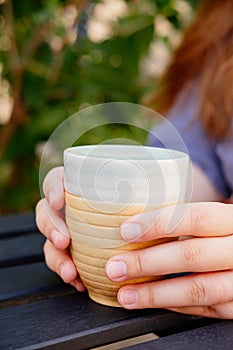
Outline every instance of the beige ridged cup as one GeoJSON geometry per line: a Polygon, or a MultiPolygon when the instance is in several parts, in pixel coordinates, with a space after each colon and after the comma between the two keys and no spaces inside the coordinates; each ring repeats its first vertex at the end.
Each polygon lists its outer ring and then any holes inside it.
{"type": "Polygon", "coordinates": [[[127,215],[127,211],[120,215],[105,214],[104,212],[94,210],[92,205],[88,206],[88,202],[84,201],[79,197],[66,192],[66,221],[69,228],[72,239],[71,246],[71,254],[81,278],[87,288],[90,298],[99,303],[110,306],[120,306],[117,300],[117,293],[120,287],[125,284],[144,282],[162,278],[158,276],[154,277],[147,277],[122,283],[111,282],[107,277],[105,271],[105,266],[108,259],[115,255],[128,251],[145,248],[154,245],[170,241],[172,239],[159,239],[144,243],[137,243],[125,244],[120,235],[120,224],[130,216],[139,213],[144,209],[137,206],[130,208],[130,215],[127,215]]]}
{"type": "MultiPolygon", "coordinates": [[[[152,202],[128,203],[125,205],[116,201],[97,200],[97,198],[86,198],[85,193],[85,186],[87,186],[86,194],[91,194],[90,188],[94,182],[84,180],[78,176],[79,172],[73,170],[72,177],[69,177],[69,154],[68,159],[64,159],[65,169],[65,178],[66,220],[71,236],[71,244],[70,251],[80,276],[88,291],[90,298],[98,303],[110,306],[120,306],[117,300],[117,294],[119,289],[122,285],[134,283],[140,283],[157,280],[162,278],[162,276],[150,276],[138,279],[131,280],[120,283],[112,282],[107,276],[105,272],[105,266],[109,258],[125,252],[144,248],[171,241],[177,238],[165,238],[143,243],[126,243],[122,238],[120,234],[120,225],[129,217],[136,214],[161,207],[157,201],[152,202]],[[79,178],[83,191],[79,192],[78,179],[79,178]],[[77,192],[74,185],[77,181],[77,192]]],[[[96,167],[80,167],[77,162],[76,167],[88,173],[88,171],[96,167]]],[[[169,196],[169,201],[163,202],[163,207],[172,204],[169,196]]],[[[78,151],[77,156],[80,157],[81,146],[74,149],[78,151]]],[[[105,182],[101,182],[101,186],[104,186],[103,195],[106,193],[105,182]]],[[[178,200],[184,202],[184,193],[178,200]]],[[[98,196],[101,195],[101,191],[103,187],[99,187],[98,196]]],[[[109,176],[107,171],[100,176],[109,176]]],[[[112,189],[107,188],[108,196],[112,189]]],[[[127,177],[124,172],[124,179],[127,177]]],[[[72,148],[67,151],[72,152],[72,148]]],[[[187,160],[185,163],[188,166],[187,160]]]]}

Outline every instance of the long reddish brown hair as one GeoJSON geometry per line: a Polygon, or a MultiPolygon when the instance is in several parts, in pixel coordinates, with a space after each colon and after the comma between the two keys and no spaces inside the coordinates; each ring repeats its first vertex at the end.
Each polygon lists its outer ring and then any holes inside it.
{"type": "Polygon", "coordinates": [[[176,51],[169,66],[162,77],[159,91],[151,100],[149,104],[162,113],[166,113],[170,109],[179,93],[189,84],[195,79],[199,77],[200,85],[200,105],[198,113],[205,129],[210,136],[218,139],[226,136],[229,129],[229,125],[233,116],[233,0],[206,0],[201,2],[201,5],[194,20],[185,33],[181,44],[176,51]]]}

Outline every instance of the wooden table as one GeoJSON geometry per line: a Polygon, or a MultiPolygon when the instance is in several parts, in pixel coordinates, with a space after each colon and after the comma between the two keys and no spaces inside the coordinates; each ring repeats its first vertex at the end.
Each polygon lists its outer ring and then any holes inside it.
{"type": "Polygon", "coordinates": [[[15,349],[89,349],[139,335],[155,332],[160,338],[155,340],[132,346],[127,349],[161,349],[165,350],[188,349],[233,349],[233,321],[214,320],[183,315],[160,309],[128,311],[120,308],[114,308],[102,306],[90,300],[86,293],[78,293],[71,287],[62,282],[60,278],[50,271],[45,265],[42,247],[44,242],[43,236],[38,232],[34,222],[34,217],[32,213],[0,217],[0,350],[15,349]]]}

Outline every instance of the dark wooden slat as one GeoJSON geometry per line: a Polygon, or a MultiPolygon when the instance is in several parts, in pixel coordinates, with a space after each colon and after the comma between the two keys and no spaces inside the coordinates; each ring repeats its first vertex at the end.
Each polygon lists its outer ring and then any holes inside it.
{"type": "Polygon", "coordinates": [[[203,327],[161,338],[148,342],[139,345],[127,347],[127,350],[180,350],[184,349],[195,350],[208,350],[212,349],[217,350],[233,350],[233,321],[225,321],[209,326],[203,327]]]}
{"type": "Polygon", "coordinates": [[[55,288],[60,285],[64,285],[64,282],[54,273],[48,269],[44,262],[40,262],[36,263],[9,267],[0,269],[0,307],[4,301],[15,298],[24,296],[26,297],[31,295],[40,293],[47,290],[48,291],[55,288]]]}
{"type": "Polygon", "coordinates": [[[0,238],[16,235],[16,234],[21,233],[33,232],[33,231],[37,230],[35,222],[35,215],[32,211],[28,213],[18,214],[12,215],[8,215],[0,216],[0,238]]]}
{"type": "Polygon", "coordinates": [[[36,261],[40,261],[44,260],[43,250],[43,246],[45,239],[41,233],[37,232],[33,232],[25,235],[23,234],[18,234],[17,236],[4,238],[0,240],[0,268],[8,266],[12,266],[25,263],[36,261]]]}
{"type": "Polygon", "coordinates": [[[1,310],[0,325],[0,348],[5,350],[10,349],[43,349],[70,350],[87,349],[107,343],[123,339],[153,331],[168,329],[178,324],[182,325],[186,323],[191,319],[189,316],[181,315],[163,310],[138,310],[130,311],[119,308],[113,308],[107,307],[97,304],[90,300],[86,293],[78,293],[35,302],[30,304],[17,306],[1,310]]]}

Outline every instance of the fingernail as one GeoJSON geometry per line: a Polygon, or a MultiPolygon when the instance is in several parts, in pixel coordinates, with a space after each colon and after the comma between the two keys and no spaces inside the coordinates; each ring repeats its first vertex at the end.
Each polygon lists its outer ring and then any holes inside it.
{"type": "Polygon", "coordinates": [[[124,290],[120,290],[119,295],[119,300],[120,304],[123,304],[124,306],[131,305],[131,306],[137,304],[138,300],[138,294],[136,290],[132,289],[128,289],[124,290]]]}
{"type": "Polygon", "coordinates": [[[53,205],[55,198],[55,193],[53,191],[49,191],[48,196],[48,201],[51,207],[53,205]]]}
{"type": "Polygon", "coordinates": [[[127,224],[123,224],[121,227],[121,236],[127,241],[133,241],[139,238],[142,234],[142,228],[140,224],[138,223],[129,223],[127,224]]]}
{"type": "Polygon", "coordinates": [[[119,281],[124,279],[127,273],[127,267],[124,261],[109,261],[106,267],[106,272],[109,278],[115,281],[119,281]]]}
{"type": "Polygon", "coordinates": [[[56,230],[52,230],[50,234],[50,240],[53,244],[56,248],[58,242],[60,233],[57,231],[56,230]]]}

